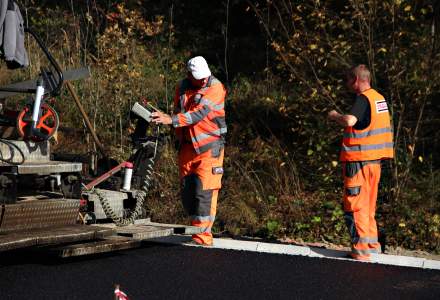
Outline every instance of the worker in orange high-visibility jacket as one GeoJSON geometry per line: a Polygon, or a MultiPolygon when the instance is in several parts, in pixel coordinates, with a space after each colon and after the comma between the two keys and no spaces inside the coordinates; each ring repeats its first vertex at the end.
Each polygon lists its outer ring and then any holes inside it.
{"type": "Polygon", "coordinates": [[[356,98],[350,113],[343,115],[333,110],[329,112],[328,117],[345,128],[343,136],[340,160],[342,162],[344,182],[344,203],[345,219],[351,236],[352,250],[350,255],[355,259],[362,260],[370,260],[371,253],[380,253],[380,247],[375,216],[377,195],[381,172],[381,161],[393,158],[393,131],[391,125],[389,109],[383,96],[370,87],[370,72],[365,65],[359,65],[350,69],[347,75],[347,86],[351,91],[356,93],[356,98]]]}
{"type": "Polygon", "coordinates": [[[192,236],[194,242],[203,245],[212,245],[213,241],[211,230],[216,215],[217,201],[222,180],[225,136],[227,129],[225,118],[225,101],[226,91],[222,83],[212,75],[207,63],[203,57],[198,56],[189,60],[187,64],[187,78],[180,81],[176,89],[174,100],[174,111],[171,116],[160,112],[153,112],[153,121],[162,124],[170,124],[174,127],[178,144],[178,160],[180,172],[182,202],[185,209],[190,216],[192,225],[200,227],[202,232],[192,236]]]}

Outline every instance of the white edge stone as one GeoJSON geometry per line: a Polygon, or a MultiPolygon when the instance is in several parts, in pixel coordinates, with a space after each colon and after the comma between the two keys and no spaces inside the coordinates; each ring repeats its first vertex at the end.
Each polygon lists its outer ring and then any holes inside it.
{"type": "Polygon", "coordinates": [[[309,256],[310,254],[310,249],[311,248],[292,245],[279,244],[263,243],[258,243],[257,247],[257,251],[260,252],[279,254],[296,255],[309,256]]]}
{"type": "Polygon", "coordinates": [[[229,249],[233,250],[252,251],[257,251],[258,246],[258,242],[246,241],[240,241],[225,239],[214,239],[213,249],[214,248],[229,249]]]}
{"type": "Polygon", "coordinates": [[[426,259],[423,264],[423,268],[428,269],[433,269],[440,270],[440,261],[430,260],[426,259]]]}
{"type": "Polygon", "coordinates": [[[372,258],[373,262],[381,264],[390,265],[401,266],[410,267],[423,268],[424,263],[425,259],[424,258],[410,257],[406,256],[402,256],[383,254],[375,254],[377,255],[372,255],[372,258]]]}
{"type": "MultiPolygon", "coordinates": [[[[259,252],[266,253],[292,255],[297,255],[320,258],[355,261],[346,257],[348,253],[347,251],[326,249],[324,248],[312,248],[304,246],[289,245],[283,244],[277,244],[249,241],[244,241],[228,239],[215,238],[213,246],[208,248],[226,249],[233,250],[259,252]]],[[[406,267],[411,267],[440,270],[440,261],[430,260],[423,258],[403,256],[383,254],[372,254],[372,261],[366,263],[373,263],[406,267]]],[[[167,237],[155,239],[153,241],[168,243],[185,245],[186,246],[198,246],[191,244],[192,245],[185,244],[192,239],[188,236],[181,236],[173,235],[167,237]]]]}

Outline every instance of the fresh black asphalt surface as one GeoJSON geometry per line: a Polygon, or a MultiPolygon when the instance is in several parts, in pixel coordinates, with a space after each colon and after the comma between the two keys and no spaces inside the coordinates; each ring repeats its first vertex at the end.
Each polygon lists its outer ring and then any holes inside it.
{"type": "Polygon", "coordinates": [[[409,268],[295,256],[165,245],[147,244],[143,248],[104,255],[64,260],[44,257],[37,255],[31,256],[27,253],[0,253],[0,299],[113,299],[114,284],[120,284],[123,291],[127,293],[130,299],[436,299],[440,299],[440,271],[409,268]]]}

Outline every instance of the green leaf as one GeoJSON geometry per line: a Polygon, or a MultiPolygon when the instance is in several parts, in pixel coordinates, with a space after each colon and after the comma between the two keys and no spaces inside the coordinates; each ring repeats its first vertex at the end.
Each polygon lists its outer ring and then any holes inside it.
{"type": "Polygon", "coordinates": [[[311,221],[313,223],[320,223],[321,221],[321,217],[317,216],[314,216],[311,221]]]}

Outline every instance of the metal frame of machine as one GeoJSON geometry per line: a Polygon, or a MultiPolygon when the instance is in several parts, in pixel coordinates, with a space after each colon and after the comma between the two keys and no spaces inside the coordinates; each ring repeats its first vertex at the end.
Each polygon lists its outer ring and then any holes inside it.
{"type": "MultiPolygon", "coordinates": [[[[33,37],[49,61],[50,67],[42,67],[38,78],[31,84],[2,87],[0,91],[2,98],[20,93],[33,95],[32,101],[27,102],[20,112],[3,110],[3,114],[0,118],[0,124],[4,127],[14,128],[17,133],[10,140],[3,137],[0,140],[0,203],[4,205],[17,203],[18,183],[23,187],[38,188],[49,188],[53,193],[58,186],[66,198],[80,198],[82,164],[74,162],[52,161],[50,155],[50,144],[48,139],[56,133],[59,125],[58,113],[46,102],[50,97],[54,97],[59,94],[63,84],[64,76],[58,64],[36,33],[27,27],[25,31],[33,37]],[[19,135],[22,139],[13,139],[19,135]]],[[[0,218],[0,231],[2,222],[0,218]]]]}
{"type": "Polygon", "coordinates": [[[145,217],[144,204],[153,174],[153,167],[158,157],[163,139],[160,133],[160,127],[156,126],[154,136],[145,136],[151,120],[151,112],[137,102],[133,107],[131,116],[137,123],[132,137],[133,153],[128,160],[112,168],[103,146],[100,142],[71,84],[66,79],[72,80],[88,77],[89,72],[88,68],[62,72],[58,64],[39,37],[30,28],[25,31],[33,36],[50,63],[50,67],[42,68],[37,80],[11,84],[5,87],[0,87],[0,99],[19,94],[33,94],[32,100],[19,112],[4,111],[0,118],[0,125],[11,128],[19,133],[9,138],[0,137],[0,252],[20,248],[75,243],[62,248],[62,256],[72,256],[111,251],[140,246],[139,240],[171,234],[176,231],[190,233],[197,233],[200,229],[176,225],[150,223],[145,217]],[[59,94],[64,82],[69,90],[103,158],[102,163],[106,166],[97,179],[83,173],[82,159],[75,155],[55,155],[51,152],[49,138],[56,133],[59,124],[58,115],[47,103],[48,99],[59,94]],[[113,221],[102,226],[85,226],[78,223],[93,224],[100,220],[113,221]],[[47,195],[41,198],[37,190],[44,191],[47,195]],[[89,241],[84,244],[77,244],[81,241],[89,241]],[[24,189],[30,193],[22,195],[24,189]],[[123,234],[124,238],[114,236],[123,234]]]}

